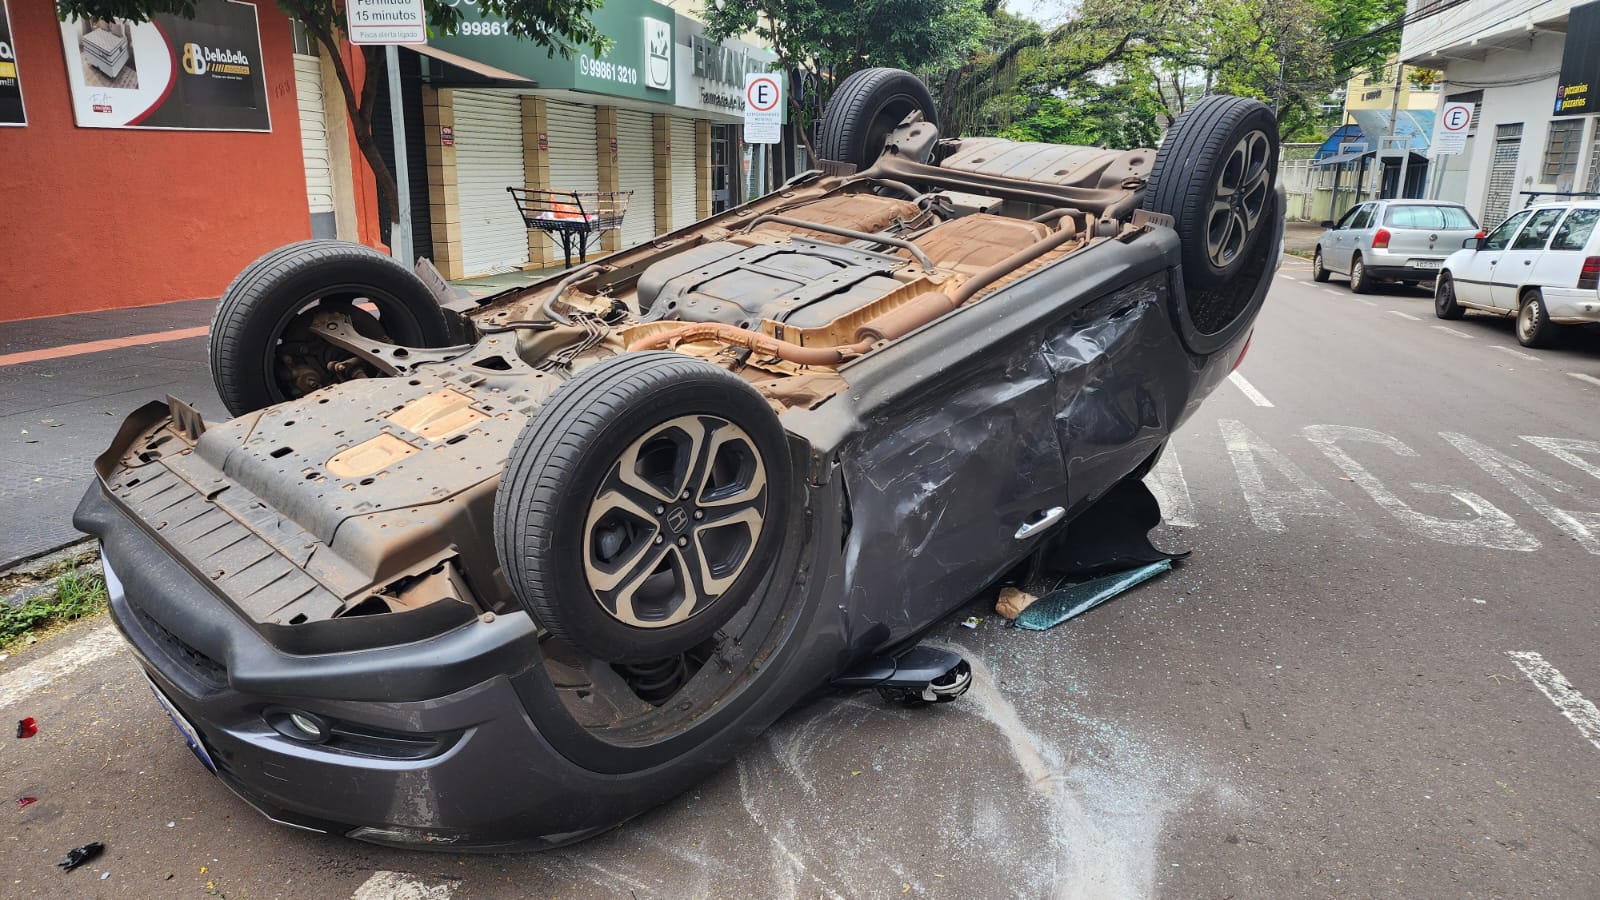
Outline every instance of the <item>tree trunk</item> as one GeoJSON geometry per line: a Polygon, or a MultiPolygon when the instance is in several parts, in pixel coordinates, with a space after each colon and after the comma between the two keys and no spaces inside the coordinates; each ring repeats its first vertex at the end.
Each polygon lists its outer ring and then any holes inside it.
{"type": "MultiPolygon", "coordinates": [[[[384,47],[370,45],[361,47],[365,71],[360,97],[356,95],[349,72],[330,26],[325,23],[306,23],[328,55],[343,92],[350,121],[357,145],[374,174],[377,196],[380,233],[387,228],[391,230],[397,218],[397,187],[395,179],[372,132],[372,114],[379,78],[383,77],[384,47]]],[[[401,102],[399,97],[390,97],[391,104],[401,102]]]]}

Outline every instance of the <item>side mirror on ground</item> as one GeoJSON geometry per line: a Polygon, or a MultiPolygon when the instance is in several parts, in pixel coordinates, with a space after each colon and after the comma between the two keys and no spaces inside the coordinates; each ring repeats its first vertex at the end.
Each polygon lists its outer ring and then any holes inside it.
{"type": "Polygon", "coordinates": [[[1335,222],[1331,220],[1325,220],[1319,223],[1319,227],[1326,229],[1331,229],[1335,227],[1335,222]]]}

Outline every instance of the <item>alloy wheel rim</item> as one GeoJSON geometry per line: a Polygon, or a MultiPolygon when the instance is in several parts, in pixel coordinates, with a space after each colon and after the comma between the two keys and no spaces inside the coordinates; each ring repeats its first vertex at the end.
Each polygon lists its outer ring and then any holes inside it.
{"type": "Polygon", "coordinates": [[[677,417],[652,428],[630,443],[609,469],[590,504],[584,532],[584,573],[593,599],[612,617],[629,626],[652,629],[675,625],[713,605],[745,572],[764,527],[768,493],[765,466],[753,439],[743,428],[714,414],[677,417]]]}
{"type": "Polygon", "coordinates": [[[1219,268],[1229,265],[1241,255],[1248,240],[1260,221],[1269,195],[1271,143],[1262,131],[1251,131],[1242,138],[1229,153],[1218,175],[1206,223],[1207,253],[1211,263],[1219,268]]]}

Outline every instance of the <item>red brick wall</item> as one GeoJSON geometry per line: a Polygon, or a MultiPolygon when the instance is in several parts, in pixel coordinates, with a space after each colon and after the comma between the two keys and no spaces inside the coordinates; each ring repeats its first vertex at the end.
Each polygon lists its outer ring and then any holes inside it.
{"type": "Polygon", "coordinates": [[[10,10],[28,122],[23,128],[0,128],[0,321],[217,296],[244,265],[277,245],[311,236],[301,149],[289,22],[270,1],[257,3],[272,124],[271,134],[81,128],[75,125],[59,27],[49,0],[12,0],[10,10]]]}

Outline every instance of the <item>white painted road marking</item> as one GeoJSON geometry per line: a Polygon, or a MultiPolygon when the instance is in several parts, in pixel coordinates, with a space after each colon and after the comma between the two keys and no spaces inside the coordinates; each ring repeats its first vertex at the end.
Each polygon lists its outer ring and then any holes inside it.
{"type": "Polygon", "coordinates": [[[1339,296],[1343,296],[1345,292],[1330,288],[1322,288],[1321,290],[1329,294],[1339,296]]]}
{"type": "Polygon", "coordinates": [[[1229,380],[1248,398],[1256,405],[1260,407],[1274,407],[1271,402],[1236,370],[1229,375],[1229,380]]]}
{"type": "Polygon", "coordinates": [[[1459,433],[1440,432],[1441,437],[1456,447],[1461,453],[1592,554],[1600,555],[1600,511],[1561,509],[1528,483],[1538,484],[1554,492],[1572,497],[1576,494],[1574,488],[1551,476],[1542,473],[1523,462],[1499,452],[1459,433]]]}
{"type": "Polygon", "coordinates": [[[404,873],[388,871],[378,871],[354,891],[351,900],[448,900],[454,892],[453,887],[448,883],[429,885],[404,873]]]}
{"type": "Polygon", "coordinates": [[[1164,521],[1170,526],[1188,528],[1198,526],[1193,501],[1176,452],[1169,446],[1150,473],[1143,479],[1157,500],[1162,512],[1164,521]]]}
{"type": "Polygon", "coordinates": [[[1260,530],[1281,533],[1286,530],[1283,519],[1286,515],[1348,518],[1348,511],[1343,504],[1280,451],[1268,444],[1240,421],[1220,418],[1219,425],[1252,519],[1260,530]],[[1267,487],[1260,462],[1264,462],[1292,487],[1286,490],[1267,487]]]}
{"type": "Polygon", "coordinates": [[[37,691],[83,667],[125,649],[126,644],[113,625],[106,623],[73,640],[67,645],[0,675],[0,708],[15,706],[37,691]]]}
{"type": "Polygon", "coordinates": [[[1390,314],[1395,315],[1408,320],[1415,321],[1421,321],[1418,317],[1410,315],[1410,314],[1394,310],[1386,310],[1390,314]]]}
{"type": "Polygon", "coordinates": [[[1582,373],[1575,373],[1569,372],[1568,375],[1578,380],[1586,382],[1596,386],[1600,386],[1600,378],[1582,373]]]}
{"type": "Polygon", "coordinates": [[[1461,338],[1471,340],[1474,336],[1458,330],[1449,326],[1436,324],[1429,327],[1433,328],[1461,338]]]}
{"type": "Polygon", "coordinates": [[[1510,651],[1509,655],[1517,666],[1579,731],[1595,747],[1600,748],[1600,710],[1573,687],[1569,681],[1537,652],[1525,651],[1510,651]]]}
{"type": "Polygon", "coordinates": [[[1377,305],[1375,302],[1352,296],[1350,299],[1354,300],[1356,302],[1361,303],[1370,307],[1376,307],[1377,305]]]}
{"type": "Polygon", "coordinates": [[[1512,355],[1527,361],[1538,362],[1539,358],[1533,355],[1526,353],[1507,347],[1495,345],[1491,348],[1512,355]]]}

